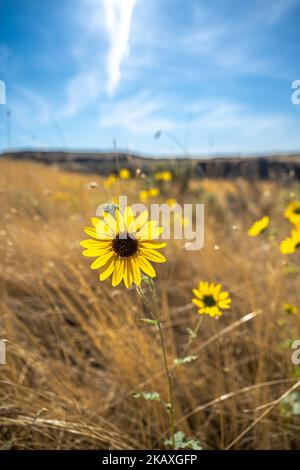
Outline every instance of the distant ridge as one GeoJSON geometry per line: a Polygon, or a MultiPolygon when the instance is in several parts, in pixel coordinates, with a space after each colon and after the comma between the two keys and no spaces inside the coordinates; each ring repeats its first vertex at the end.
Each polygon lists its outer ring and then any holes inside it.
{"type": "Polygon", "coordinates": [[[159,167],[180,167],[188,165],[194,167],[195,173],[198,177],[225,178],[243,177],[249,179],[282,179],[288,181],[294,179],[300,180],[300,154],[293,154],[261,156],[218,156],[207,158],[193,157],[189,158],[169,157],[156,158],[118,151],[112,152],[38,151],[26,150],[28,151],[16,151],[1,153],[0,159],[9,159],[36,162],[49,165],[55,165],[67,170],[89,173],[97,173],[105,175],[115,172],[125,167],[134,172],[138,169],[149,174],[159,167]]]}

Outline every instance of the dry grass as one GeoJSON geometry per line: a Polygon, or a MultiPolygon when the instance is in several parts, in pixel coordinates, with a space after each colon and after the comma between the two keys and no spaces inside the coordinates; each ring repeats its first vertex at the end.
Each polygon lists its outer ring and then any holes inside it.
{"type": "MultiPolygon", "coordinates": [[[[89,270],[89,260],[82,257],[79,242],[84,238],[83,231],[98,204],[125,191],[133,200],[141,186],[140,180],[118,185],[108,193],[103,188],[101,177],[64,173],[55,168],[7,161],[0,161],[1,218],[0,241],[1,337],[7,339],[7,365],[0,367],[0,440],[2,448],[35,449],[105,448],[116,449],[160,448],[168,432],[168,420],[160,403],[131,398],[130,392],[140,390],[156,390],[167,400],[167,387],[162,372],[162,363],[155,329],[139,319],[146,314],[134,289],[112,288],[109,280],[100,284],[96,272],[89,270]],[[99,182],[99,188],[89,189],[87,183],[92,180],[99,182]]],[[[299,304],[299,272],[286,266],[278,248],[278,241],[288,233],[288,224],[282,219],[282,211],[294,188],[283,188],[275,183],[250,183],[240,180],[229,182],[194,180],[184,200],[206,203],[205,248],[197,253],[184,251],[181,242],[170,242],[165,251],[169,262],[158,267],[158,282],[170,361],[179,356],[189,338],[185,327],[194,327],[198,319],[196,310],[191,304],[191,290],[200,279],[222,283],[233,299],[232,310],[218,320],[204,317],[199,335],[189,352],[200,355],[197,360],[177,369],[175,382],[176,428],[201,441],[203,447],[209,449],[257,449],[300,448],[299,417],[288,418],[284,416],[279,398],[298,383],[300,369],[291,364],[291,348],[286,346],[288,340],[299,338],[299,316],[287,316],[282,310],[282,303],[299,304]],[[267,213],[278,232],[271,241],[265,236],[252,240],[246,234],[251,221],[267,213]]],[[[287,263],[299,266],[299,255],[294,255],[287,263]]]]}

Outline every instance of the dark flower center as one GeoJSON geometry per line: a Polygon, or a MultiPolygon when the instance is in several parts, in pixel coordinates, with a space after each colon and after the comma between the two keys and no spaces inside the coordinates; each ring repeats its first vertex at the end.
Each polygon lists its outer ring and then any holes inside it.
{"type": "Polygon", "coordinates": [[[207,295],[203,297],[203,301],[206,306],[208,307],[212,307],[216,305],[216,302],[213,296],[211,295],[207,295]]]}
{"type": "Polygon", "coordinates": [[[128,257],[133,255],[137,252],[138,248],[138,242],[136,239],[132,238],[127,234],[119,234],[116,239],[113,240],[113,248],[117,255],[121,257],[128,257]]]}
{"type": "Polygon", "coordinates": [[[298,207],[294,209],[294,213],[297,215],[300,215],[300,207],[298,207]]]}

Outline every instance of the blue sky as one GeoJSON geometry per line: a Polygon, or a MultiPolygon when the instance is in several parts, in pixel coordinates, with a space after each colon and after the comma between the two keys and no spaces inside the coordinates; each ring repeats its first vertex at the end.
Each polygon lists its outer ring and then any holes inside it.
{"type": "Polygon", "coordinates": [[[114,139],[118,148],[158,155],[181,152],[172,139],[173,135],[193,154],[233,152],[245,153],[300,150],[300,105],[293,105],[291,99],[291,83],[300,77],[300,0],[25,0],[0,0],[0,79],[5,80],[7,89],[7,106],[0,105],[0,151],[6,147],[6,111],[10,108],[12,115],[12,147],[19,148],[111,149],[114,139]],[[163,132],[158,140],[152,137],[159,128],[163,132]]]}

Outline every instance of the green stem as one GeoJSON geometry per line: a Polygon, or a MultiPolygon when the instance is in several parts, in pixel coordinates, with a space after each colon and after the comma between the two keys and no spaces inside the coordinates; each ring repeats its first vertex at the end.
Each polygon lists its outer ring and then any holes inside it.
{"type": "MultiPolygon", "coordinates": [[[[190,336],[189,340],[183,350],[181,356],[180,354],[180,359],[183,359],[185,356],[191,345],[198,333],[202,322],[202,318],[201,316],[198,320],[198,321],[194,330],[192,330],[192,334],[190,336]]],[[[172,374],[172,378],[176,371],[176,366],[173,370],[172,374]]]]}
{"type": "Polygon", "coordinates": [[[172,374],[171,374],[168,362],[167,355],[166,344],[160,317],[160,310],[158,305],[158,301],[154,283],[152,280],[150,284],[153,304],[153,308],[149,307],[149,303],[140,286],[137,286],[137,290],[139,294],[142,298],[145,304],[149,309],[153,317],[156,321],[159,334],[165,373],[168,385],[169,402],[170,406],[169,411],[170,433],[171,443],[172,449],[175,449],[175,423],[174,408],[173,385],[172,374]]]}

